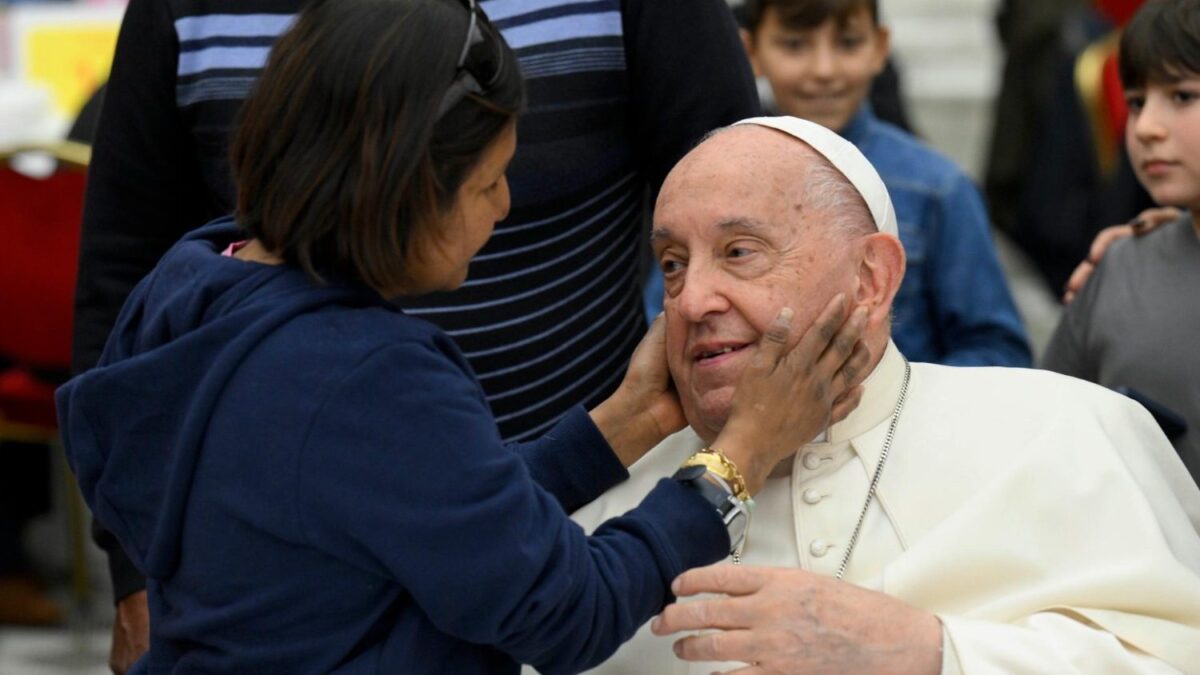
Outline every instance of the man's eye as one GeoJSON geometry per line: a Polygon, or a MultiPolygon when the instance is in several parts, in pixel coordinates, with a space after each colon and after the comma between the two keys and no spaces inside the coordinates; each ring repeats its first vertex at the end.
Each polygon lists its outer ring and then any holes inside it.
{"type": "Polygon", "coordinates": [[[727,256],[731,258],[740,258],[745,257],[754,253],[753,249],[746,247],[736,247],[729,249],[727,256]]]}
{"type": "Polygon", "coordinates": [[[673,274],[682,270],[684,266],[682,262],[672,259],[667,259],[660,262],[660,267],[664,275],[664,276],[673,274]]]}

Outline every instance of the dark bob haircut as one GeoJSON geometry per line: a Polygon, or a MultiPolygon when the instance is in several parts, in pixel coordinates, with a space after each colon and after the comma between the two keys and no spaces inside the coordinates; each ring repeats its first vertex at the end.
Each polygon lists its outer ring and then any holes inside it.
{"type": "Polygon", "coordinates": [[[757,33],[763,21],[767,8],[774,7],[778,13],[781,23],[787,28],[794,30],[807,30],[814,29],[832,18],[839,24],[843,24],[857,11],[862,8],[867,8],[873,24],[878,25],[879,20],[878,7],[878,0],[746,0],[743,11],[744,19],[744,27],[752,33],[757,33]]]}
{"type": "Polygon", "coordinates": [[[457,67],[467,40],[470,13],[460,0],[316,0],[306,5],[292,28],[277,41],[257,86],[245,102],[231,148],[239,225],[287,263],[298,266],[319,283],[330,277],[362,282],[379,291],[406,286],[410,238],[421,228],[440,228],[468,171],[524,106],[524,86],[514,54],[480,12],[477,17],[483,42],[471,47],[463,69],[472,74],[487,73],[488,86],[482,95],[469,93],[439,116],[443,97],[462,74],[457,67]]]}
{"type": "Polygon", "coordinates": [[[1186,77],[1200,75],[1200,0],[1151,0],[1139,9],[1125,29],[1119,46],[1119,74],[1124,88],[1141,88],[1150,83],[1173,83],[1186,77]]]}

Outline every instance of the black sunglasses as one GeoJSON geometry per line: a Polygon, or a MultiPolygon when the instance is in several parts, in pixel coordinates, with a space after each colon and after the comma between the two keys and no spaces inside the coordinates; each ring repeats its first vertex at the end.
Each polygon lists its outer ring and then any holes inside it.
{"type": "Polygon", "coordinates": [[[456,75],[442,99],[437,116],[438,120],[442,117],[468,94],[482,96],[495,85],[500,75],[504,52],[495,45],[495,31],[475,0],[464,0],[469,14],[469,22],[467,34],[456,67],[456,75]],[[492,33],[492,41],[483,35],[485,29],[492,33]]]}

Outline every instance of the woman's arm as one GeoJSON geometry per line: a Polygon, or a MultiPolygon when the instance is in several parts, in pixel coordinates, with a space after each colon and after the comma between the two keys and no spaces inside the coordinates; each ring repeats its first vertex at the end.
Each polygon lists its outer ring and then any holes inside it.
{"type": "MultiPolygon", "coordinates": [[[[472,643],[490,645],[545,672],[579,671],[602,661],[670,599],[669,582],[683,570],[717,561],[730,553],[730,538],[712,503],[681,482],[664,478],[637,508],[600,526],[591,538],[567,518],[557,499],[538,484],[524,459],[504,447],[484,398],[447,339],[392,343],[365,359],[330,392],[312,423],[299,463],[298,509],[301,531],[309,543],[357,568],[395,580],[439,630],[472,643]]],[[[796,448],[795,437],[811,438],[828,419],[831,403],[856,380],[845,366],[856,362],[861,313],[847,322],[845,300],[833,303],[793,351],[786,320],[770,331],[739,388],[738,417],[763,419],[761,426],[740,421],[727,441],[748,466],[747,484],[759,485],[767,469],[796,448]]],[[[599,452],[604,437],[585,426],[556,440],[568,446],[579,441],[599,452]]]]}

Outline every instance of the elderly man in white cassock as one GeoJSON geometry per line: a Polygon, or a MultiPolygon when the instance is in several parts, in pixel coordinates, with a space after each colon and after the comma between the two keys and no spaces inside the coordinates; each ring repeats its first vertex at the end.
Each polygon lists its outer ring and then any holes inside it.
{"type": "Polygon", "coordinates": [[[1150,415],[1136,403],[1096,385],[1047,372],[999,368],[955,368],[906,361],[889,338],[891,304],[903,277],[905,260],[890,200],[877,174],[853,146],[821,127],[793,118],[757,118],[714,134],[678,163],[662,187],[654,218],[653,247],[666,279],[667,358],[690,427],[666,440],[631,469],[632,478],[573,516],[587,529],[635,505],[656,481],[717,437],[729,411],[735,381],[780,307],[794,307],[796,328],[806,327],[837,292],[870,309],[864,340],[872,368],[859,407],[778,467],[756,498],[746,540],[729,562],[685,573],[674,584],[678,601],[595,672],[651,674],[730,672],[749,674],[961,673],[1200,673],[1200,492],[1150,415]]]}

